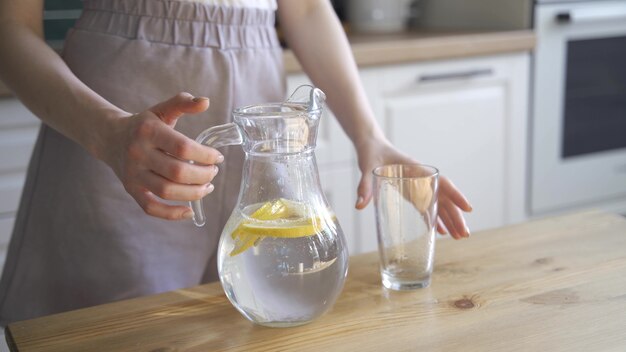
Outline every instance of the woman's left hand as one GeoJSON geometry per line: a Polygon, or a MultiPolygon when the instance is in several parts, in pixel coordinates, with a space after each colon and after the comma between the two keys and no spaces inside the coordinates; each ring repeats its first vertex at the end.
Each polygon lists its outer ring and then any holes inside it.
{"type": "MultiPolygon", "coordinates": [[[[374,168],[382,165],[393,164],[419,164],[414,159],[393,147],[390,142],[382,138],[376,138],[368,141],[357,147],[359,167],[362,173],[360,183],[357,190],[358,196],[356,204],[357,209],[364,209],[370,201],[373,195],[372,172],[374,168]]],[[[446,176],[439,175],[438,209],[437,230],[440,234],[450,233],[454,239],[460,239],[464,237],[469,237],[470,233],[463,216],[463,212],[471,212],[472,208],[468,201],[464,196],[446,176]]]]}

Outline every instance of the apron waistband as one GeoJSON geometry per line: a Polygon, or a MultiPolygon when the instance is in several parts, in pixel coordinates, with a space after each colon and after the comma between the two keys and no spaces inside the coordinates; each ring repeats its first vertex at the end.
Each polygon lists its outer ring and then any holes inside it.
{"type": "Polygon", "coordinates": [[[209,5],[197,2],[164,0],[89,0],[84,2],[83,13],[75,25],[76,29],[102,33],[127,38],[174,45],[182,45],[202,47],[214,47],[222,49],[255,48],[279,48],[279,44],[274,27],[275,15],[273,10],[209,5]]]}

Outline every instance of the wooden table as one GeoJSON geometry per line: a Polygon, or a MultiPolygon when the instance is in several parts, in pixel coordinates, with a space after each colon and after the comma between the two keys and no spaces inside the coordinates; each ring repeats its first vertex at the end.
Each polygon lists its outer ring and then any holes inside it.
{"type": "Polygon", "coordinates": [[[626,219],[616,215],[593,212],[548,219],[475,234],[466,241],[441,240],[437,243],[435,272],[430,288],[407,292],[388,292],[381,287],[376,253],[352,257],[345,289],[332,311],[315,322],[297,328],[277,329],[255,326],[240,316],[227,300],[218,283],[64,313],[11,324],[5,329],[11,349],[22,351],[317,351],[626,351],[626,219]]]}

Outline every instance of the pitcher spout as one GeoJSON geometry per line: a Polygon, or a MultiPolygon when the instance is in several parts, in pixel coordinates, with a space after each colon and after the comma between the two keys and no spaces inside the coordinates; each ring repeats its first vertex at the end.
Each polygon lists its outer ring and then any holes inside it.
{"type": "Polygon", "coordinates": [[[310,112],[319,110],[323,108],[323,105],[326,99],[325,93],[321,90],[311,85],[302,85],[297,88],[293,92],[286,102],[288,103],[302,105],[306,107],[306,110],[310,112]]]}

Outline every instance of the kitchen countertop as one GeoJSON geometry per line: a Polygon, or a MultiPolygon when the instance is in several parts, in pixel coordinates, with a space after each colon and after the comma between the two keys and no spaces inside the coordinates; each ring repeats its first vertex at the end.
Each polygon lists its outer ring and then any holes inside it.
{"type": "MultiPolygon", "coordinates": [[[[534,48],[536,39],[533,31],[529,30],[509,31],[472,32],[466,31],[447,32],[427,31],[396,34],[374,35],[348,35],[356,62],[359,67],[396,64],[411,62],[437,60],[528,51],[534,48]]],[[[285,69],[289,73],[301,72],[301,68],[293,52],[285,49],[284,56],[285,69]]]]}
{"type": "Polygon", "coordinates": [[[623,351],[626,338],[626,218],[596,211],[552,218],[476,233],[464,241],[441,240],[437,242],[434,276],[430,287],[409,292],[391,292],[383,289],[380,283],[377,252],[352,257],[345,287],[332,311],[308,325],[283,329],[256,326],[244,319],[228,302],[219,282],[10,324],[5,331],[12,351],[172,351],[176,350],[195,351],[420,351],[623,351]]]}

